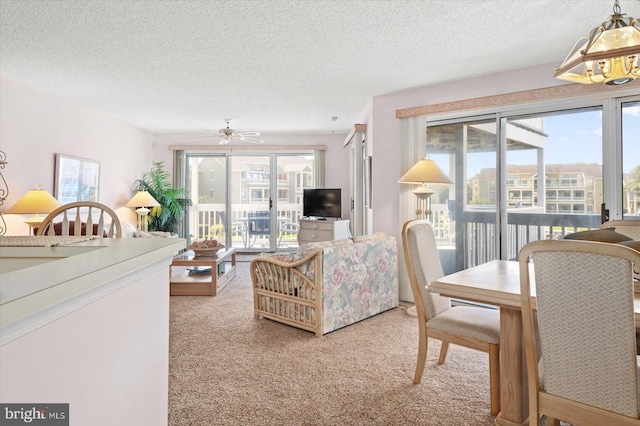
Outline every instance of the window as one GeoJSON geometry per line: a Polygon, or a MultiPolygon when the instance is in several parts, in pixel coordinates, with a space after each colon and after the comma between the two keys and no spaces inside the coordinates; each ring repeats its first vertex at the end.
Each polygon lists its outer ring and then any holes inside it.
{"type": "Polygon", "coordinates": [[[622,161],[623,168],[622,173],[623,188],[622,197],[623,212],[624,218],[636,219],[640,219],[640,136],[640,100],[632,102],[621,102],[621,139],[623,156],[622,161]]]}
{"type": "Polygon", "coordinates": [[[487,120],[456,121],[427,125],[427,152],[430,156],[446,154],[446,158],[437,164],[450,176],[456,176],[456,187],[447,191],[450,200],[433,198],[432,209],[443,208],[443,214],[433,214],[434,227],[442,231],[443,244],[455,241],[457,270],[475,265],[495,258],[498,250],[501,259],[515,259],[522,246],[539,235],[552,234],[558,223],[568,224],[561,232],[567,233],[577,229],[594,227],[598,222],[601,203],[603,168],[602,108],[598,105],[580,108],[515,115],[509,118],[496,116],[487,120]],[[463,204],[463,208],[456,207],[457,212],[464,212],[462,224],[451,218],[450,203],[458,194],[464,194],[464,200],[454,200],[463,204]],[[587,182],[591,182],[590,191],[593,195],[590,200],[586,200],[587,182]],[[500,211],[501,224],[496,230],[496,211],[500,211]],[[464,173],[455,173],[456,167],[464,167],[464,173]],[[460,153],[467,158],[463,161],[459,157],[460,153]],[[576,216],[568,220],[567,215],[576,216]]]}
{"type": "Polygon", "coordinates": [[[251,191],[251,196],[250,201],[253,202],[261,202],[262,200],[262,191],[258,189],[254,189],[252,190],[251,191]]]}

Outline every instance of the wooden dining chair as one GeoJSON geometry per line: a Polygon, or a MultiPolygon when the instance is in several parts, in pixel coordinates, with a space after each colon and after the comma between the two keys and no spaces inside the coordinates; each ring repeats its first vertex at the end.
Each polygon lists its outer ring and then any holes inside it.
{"type": "Polygon", "coordinates": [[[424,370],[428,345],[428,337],[442,341],[438,364],[444,363],[450,343],[489,353],[490,398],[492,415],[500,412],[500,356],[499,352],[500,320],[498,310],[480,307],[462,306],[452,306],[450,299],[431,292],[426,289],[428,283],[440,278],[444,275],[439,257],[433,228],[428,220],[420,219],[407,222],[403,225],[402,236],[405,262],[417,312],[419,331],[419,345],[417,361],[413,384],[420,383],[424,370]]]}
{"type": "Polygon", "coordinates": [[[47,215],[41,224],[38,226],[37,235],[41,236],[46,235],[77,236],[86,235],[99,237],[118,238],[122,238],[122,228],[120,220],[114,211],[106,205],[95,202],[81,201],[64,204],[47,215]]]}
{"type": "Polygon", "coordinates": [[[636,344],[633,281],[633,267],[640,264],[640,253],[630,248],[615,244],[589,241],[545,240],[527,244],[519,253],[523,328],[528,381],[529,407],[529,425],[538,425],[539,414],[547,416],[547,425],[559,425],[559,420],[581,425],[640,425],[638,382],[639,363],[636,354],[636,344]],[[530,263],[533,263],[534,277],[531,276],[530,263]]]}

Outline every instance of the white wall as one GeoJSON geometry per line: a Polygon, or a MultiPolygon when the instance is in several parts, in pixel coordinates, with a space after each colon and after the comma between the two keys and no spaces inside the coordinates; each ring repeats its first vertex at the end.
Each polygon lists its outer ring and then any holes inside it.
{"type": "MultiPolygon", "coordinates": [[[[121,220],[135,225],[136,215],[131,209],[122,207],[130,197],[132,183],[150,169],[152,157],[152,134],[109,117],[86,109],[67,101],[30,88],[0,76],[0,150],[4,151],[8,163],[2,172],[9,189],[8,197],[0,210],[4,212],[29,190],[39,185],[53,194],[55,154],[59,153],[100,161],[99,201],[116,210],[121,220]]],[[[7,235],[27,235],[29,229],[23,220],[30,215],[4,215],[7,226],[7,235]]]]}
{"type": "MultiPolygon", "coordinates": [[[[349,169],[349,150],[342,146],[347,134],[309,134],[305,135],[291,134],[263,134],[258,137],[264,141],[262,145],[292,146],[326,145],[325,157],[326,161],[325,188],[342,188],[342,207],[343,218],[349,218],[350,214],[349,208],[350,204],[349,169]]],[[[200,139],[188,139],[194,135],[174,134],[168,135],[156,135],[153,144],[153,156],[156,161],[164,161],[166,169],[171,172],[173,167],[172,151],[168,150],[170,145],[200,145],[204,147],[218,144],[218,138],[213,137],[205,143],[200,139]]],[[[233,142],[244,146],[251,145],[246,142],[233,142]]]]}

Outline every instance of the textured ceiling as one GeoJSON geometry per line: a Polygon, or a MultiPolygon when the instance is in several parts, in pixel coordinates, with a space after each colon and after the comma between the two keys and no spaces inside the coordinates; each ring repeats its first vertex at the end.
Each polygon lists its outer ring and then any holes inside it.
{"type": "MultiPolygon", "coordinates": [[[[420,86],[545,63],[560,63],[574,43],[612,13],[613,0],[522,0],[366,1],[362,0],[312,1],[265,0],[235,1],[110,0],[106,1],[0,0],[0,73],[5,77],[126,121],[137,127],[160,133],[200,132],[225,126],[223,118],[232,118],[231,127],[239,131],[255,130],[264,133],[345,133],[356,123],[371,97],[420,86]]],[[[640,18],[640,0],[619,0],[623,13],[640,18]]]]}

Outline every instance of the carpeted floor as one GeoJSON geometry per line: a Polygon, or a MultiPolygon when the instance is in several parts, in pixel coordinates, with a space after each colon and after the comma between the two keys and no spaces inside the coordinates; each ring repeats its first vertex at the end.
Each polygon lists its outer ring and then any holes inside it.
{"type": "Polygon", "coordinates": [[[440,343],[431,339],[425,371],[421,385],[412,385],[417,353],[417,320],[398,308],[318,338],[310,333],[264,319],[254,319],[248,262],[238,262],[238,275],[217,297],[171,296],[169,404],[169,426],[227,425],[492,425],[494,419],[489,410],[488,355],[456,346],[450,347],[445,365],[436,365],[440,343]]]}

